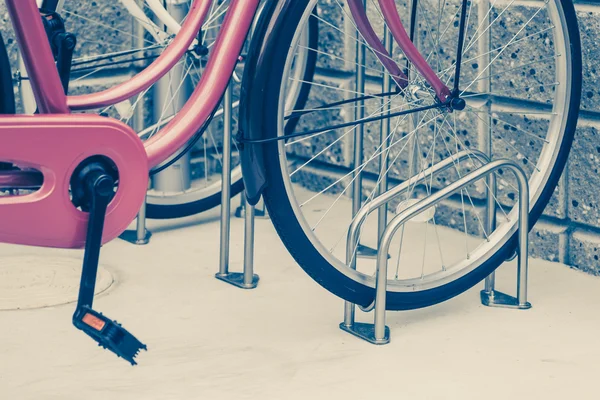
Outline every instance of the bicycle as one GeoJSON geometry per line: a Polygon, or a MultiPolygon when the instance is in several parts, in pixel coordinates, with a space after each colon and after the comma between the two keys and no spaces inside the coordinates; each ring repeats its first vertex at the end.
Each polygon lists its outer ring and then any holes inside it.
{"type": "MultiPolygon", "coordinates": [[[[71,63],[62,63],[71,66],[70,88],[73,93],[82,94],[95,90],[95,86],[88,87],[84,81],[104,80],[117,74],[117,80],[127,79],[128,75],[144,69],[169,43],[172,35],[180,31],[180,22],[187,14],[191,0],[180,1],[136,0],[115,0],[105,3],[102,16],[90,11],[90,7],[80,7],[86,3],[73,0],[37,0],[38,6],[48,14],[53,13],[64,19],[66,29],[77,33],[77,46],[71,63]],[[100,41],[95,37],[99,29],[105,40],[100,41]],[[135,24],[132,30],[129,19],[135,24]]],[[[215,112],[211,124],[196,135],[179,155],[153,172],[146,203],[146,217],[153,219],[179,218],[203,212],[220,204],[222,136],[218,128],[222,121],[223,110],[220,106],[215,112]]],[[[198,37],[178,65],[170,70],[166,76],[141,93],[122,102],[96,111],[120,120],[131,126],[143,140],[147,140],[174,117],[197,84],[229,4],[228,0],[214,0],[198,37]]],[[[21,61],[15,75],[19,89],[18,107],[28,114],[35,113],[36,105],[24,66],[21,61]]],[[[234,197],[243,190],[241,167],[236,163],[232,176],[231,192],[234,197]]],[[[244,55],[242,53],[234,76],[232,89],[238,98],[244,55]]],[[[302,67],[303,79],[310,80],[313,69],[309,61],[302,67]]],[[[312,46],[318,35],[314,29],[306,31],[306,42],[312,46]]],[[[245,54],[251,38],[251,31],[243,50],[245,54]]],[[[236,98],[232,108],[237,109],[239,102],[236,98]]],[[[262,1],[256,17],[265,5],[262,1]]],[[[296,102],[301,105],[303,99],[297,97],[296,102]]]]}
{"type": "MultiPolygon", "coordinates": [[[[567,158],[576,125],[581,87],[581,58],[576,16],[570,0],[554,0],[514,9],[482,1],[475,4],[466,0],[438,2],[413,1],[406,7],[411,23],[407,33],[395,1],[370,0],[371,17],[362,0],[285,0],[268,2],[256,27],[244,71],[240,103],[240,128],[236,139],[240,147],[243,176],[248,199],[254,203],[263,195],[279,237],[302,268],[323,287],[346,300],[368,308],[374,300],[373,263],[351,250],[359,262],[356,270],[345,263],[344,237],[362,199],[365,207],[391,185],[422,175],[431,164],[477,145],[490,157],[508,156],[521,160],[530,184],[530,227],[536,222],[552,195],[567,158]],[[356,43],[358,62],[346,60],[346,47],[341,52],[306,49],[300,40],[305,29],[317,19],[333,47],[349,38],[356,43]],[[317,75],[308,82],[289,73],[306,52],[318,54],[317,75]],[[291,90],[307,93],[306,109],[285,103],[291,90]],[[353,205],[343,196],[351,186],[357,201],[353,205]],[[337,154],[351,154],[356,151],[355,165],[337,154]],[[368,143],[366,157],[358,152],[362,140],[368,143]],[[383,125],[381,141],[370,138],[383,125]],[[305,179],[326,171],[325,179],[305,179]],[[437,10],[439,15],[435,26],[429,17],[437,10]],[[330,74],[332,64],[346,71],[330,74]],[[529,43],[535,44],[522,53],[519,48],[529,43]]],[[[34,1],[6,0],[41,114],[36,116],[2,116],[0,126],[5,131],[0,156],[21,168],[1,172],[2,188],[35,190],[31,195],[2,197],[0,241],[32,245],[86,248],[80,293],[74,324],[107,348],[131,362],[143,346],[132,334],[91,308],[100,244],[117,236],[134,217],[144,197],[147,172],[176,153],[210,117],[227,85],[258,5],[258,0],[232,1],[204,74],[190,99],[163,129],[143,144],[132,129],[110,118],[93,115],[67,115],[71,111],[115,104],[165,75],[193,42],[212,1],[195,1],[179,33],[151,65],[127,82],[94,94],[65,96],[34,1]],[[65,143],[60,158],[42,151],[58,142],[65,143]],[[42,143],[37,149],[26,143],[42,143]]],[[[512,182],[500,173],[497,193],[490,181],[464,190],[455,200],[459,212],[439,210],[423,217],[417,228],[406,225],[401,232],[396,254],[390,254],[398,266],[388,279],[387,308],[394,311],[429,306],[460,294],[487,276],[511,255],[515,245],[517,208],[511,190],[512,182]],[[480,217],[483,194],[494,203],[495,214],[480,217]],[[400,261],[409,258],[414,268],[399,269],[400,261]],[[414,235],[424,228],[424,241],[414,235]]],[[[426,180],[422,186],[411,186],[396,211],[415,203],[481,162],[474,151],[471,161],[453,164],[453,170],[426,180]]],[[[377,231],[366,226],[361,239],[377,242],[377,231]]],[[[7,57],[0,57],[0,71],[5,71],[7,57]]],[[[10,87],[3,72],[2,89],[10,87]]]]}

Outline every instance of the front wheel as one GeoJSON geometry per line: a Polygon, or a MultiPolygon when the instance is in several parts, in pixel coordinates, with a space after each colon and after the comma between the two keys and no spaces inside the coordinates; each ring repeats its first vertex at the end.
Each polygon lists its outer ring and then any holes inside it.
{"type": "MultiPolygon", "coordinates": [[[[354,214],[349,196],[353,184],[360,186],[363,205],[373,200],[385,175],[391,187],[419,174],[432,165],[462,151],[481,150],[493,159],[506,158],[517,160],[528,175],[530,190],[530,227],[538,219],[552,195],[563,170],[572,142],[577,120],[581,86],[581,54],[576,16],[571,0],[551,0],[528,5],[488,1],[468,2],[459,96],[467,102],[464,109],[435,108],[406,115],[387,117],[395,112],[436,104],[436,94],[396,47],[389,57],[408,71],[409,83],[407,90],[397,90],[379,61],[378,51],[368,46],[357,29],[345,1],[297,0],[287,3],[268,39],[269,79],[253,99],[265,112],[254,116],[268,139],[303,132],[312,134],[265,145],[265,160],[268,183],[264,196],[270,215],[283,242],[297,262],[313,279],[337,296],[366,307],[373,302],[375,262],[350,249],[358,269],[351,269],[346,262],[346,236],[354,214]],[[298,37],[304,26],[316,17],[324,28],[321,32],[326,48],[318,48],[319,63],[305,109],[289,109],[285,104],[286,92],[298,82],[288,73],[300,48],[298,37]],[[362,158],[354,160],[356,142],[363,140],[362,158]],[[357,43],[366,46],[366,57],[355,58],[357,43]],[[285,129],[285,123],[300,115],[293,133],[285,129]],[[365,79],[356,80],[356,71],[365,73],[365,79]],[[367,123],[355,122],[364,118],[375,119],[367,123]]],[[[432,305],[458,295],[485,278],[510,256],[515,247],[517,227],[516,181],[501,169],[496,175],[498,190],[493,194],[486,180],[470,186],[430,213],[411,220],[399,231],[389,256],[387,308],[393,310],[413,309],[432,305]],[[489,190],[496,210],[497,223],[485,215],[485,197],[489,190]]],[[[447,86],[453,87],[462,0],[438,2],[412,0],[399,15],[414,15],[413,43],[447,86]]],[[[473,151],[470,158],[454,164],[452,170],[432,176],[409,190],[388,209],[387,218],[478,167],[483,160],[473,151]]],[[[378,238],[377,221],[368,220],[359,241],[366,246],[377,247],[378,238]]],[[[368,14],[381,39],[386,22],[376,2],[369,2],[368,14]]]]}

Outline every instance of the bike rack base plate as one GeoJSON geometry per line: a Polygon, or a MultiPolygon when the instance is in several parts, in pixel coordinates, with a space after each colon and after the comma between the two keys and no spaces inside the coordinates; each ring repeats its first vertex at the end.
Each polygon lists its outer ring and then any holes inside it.
{"type": "Polygon", "coordinates": [[[390,341],[390,330],[388,326],[385,326],[385,331],[383,339],[375,339],[375,325],[368,323],[361,323],[355,322],[350,326],[348,326],[342,322],[339,326],[342,330],[351,334],[372,344],[379,345],[388,344],[390,341]]]}
{"type": "Polygon", "coordinates": [[[514,297],[498,291],[487,292],[483,289],[480,293],[481,297],[481,301],[484,306],[493,307],[503,308],[518,309],[528,309],[532,308],[531,303],[527,302],[524,304],[519,304],[518,299],[514,297]]]}
{"type": "Polygon", "coordinates": [[[139,245],[144,245],[148,244],[152,234],[148,229],[147,231],[146,229],[144,238],[138,238],[137,231],[135,230],[127,230],[122,233],[119,237],[119,238],[132,244],[139,245]]]}
{"type": "Polygon", "coordinates": [[[222,274],[218,273],[214,275],[218,279],[225,282],[237,287],[244,289],[253,289],[257,287],[260,278],[257,274],[253,274],[253,278],[251,283],[245,283],[244,277],[244,273],[232,273],[222,274]]]}

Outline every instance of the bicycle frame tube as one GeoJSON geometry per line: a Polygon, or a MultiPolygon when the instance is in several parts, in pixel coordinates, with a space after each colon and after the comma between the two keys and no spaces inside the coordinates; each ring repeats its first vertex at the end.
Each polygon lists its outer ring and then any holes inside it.
{"type": "MultiPolygon", "coordinates": [[[[140,73],[135,75],[128,81],[100,92],[76,96],[69,96],[67,101],[70,110],[82,110],[107,107],[128,99],[153,85],[178,63],[189,48],[190,44],[194,41],[209,11],[213,0],[195,0],[192,4],[186,19],[180,30],[179,34],[175,36],[172,42],[167,46],[162,54],[140,73]]],[[[232,57],[238,57],[236,52],[232,57]]]]}
{"type": "Polygon", "coordinates": [[[59,76],[54,64],[54,59],[40,15],[35,0],[6,0],[6,5],[13,24],[17,40],[30,81],[39,112],[43,114],[56,113],[68,113],[69,109],[59,76]]]}
{"type": "Polygon", "coordinates": [[[386,23],[388,26],[394,38],[407,57],[414,65],[418,71],[434,89],[439,100],[445,102],[451,94],[450,90],[439,78],[412,42],[405,30],[400,18],[396,4],[394,0],[379,0],[379,4],[386,23]]]}
{"type": "Polygon", "coordinates": [[[364,6],[362,0],[347,0],[348,7],[360,33],[364,39],[372,48],[374,53],[396,84],[401,88],[406,88],[408,84],[408,80],[406,76],[384,47],[374,30],[369,20],[364,6]]]}

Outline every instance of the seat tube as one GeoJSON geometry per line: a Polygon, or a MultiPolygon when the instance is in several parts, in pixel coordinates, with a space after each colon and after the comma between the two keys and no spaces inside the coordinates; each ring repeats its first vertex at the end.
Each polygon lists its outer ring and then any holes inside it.
{"type": "Polygon", "coordinates": [[[35,0],[6,0],[6,4],[15,32],[25,67],[26,67],[36,102],[40,113],[69,113],[66,101],[66,97],[55,65],[54,59],[46,33],[35,0]]]}

